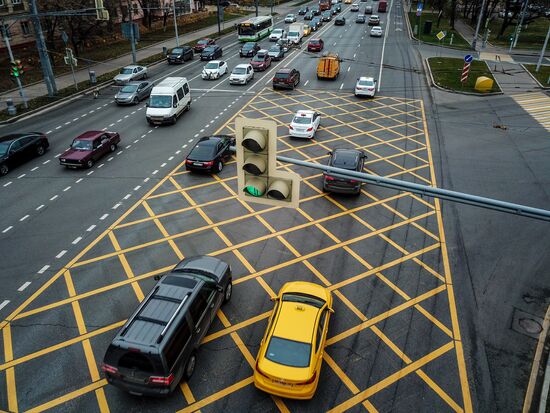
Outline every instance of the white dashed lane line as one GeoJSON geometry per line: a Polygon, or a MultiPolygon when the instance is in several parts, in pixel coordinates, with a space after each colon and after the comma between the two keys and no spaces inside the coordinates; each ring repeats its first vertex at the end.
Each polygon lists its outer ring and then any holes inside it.
{"type": "Polygon", "coordinates": [[[172,156],[167,159],[170,161],[174,159],[174,156],[172,156]]]}
{"type": "Polygon", "coordinates": [[[145,182],[145,183],[149,181],[151,179],[148,177],[144,179],[143,182],[145,182]]]}
{"type": "Polygon", "coordinates": [[[193,139],[189,139],[188,141],[189,143],[193,142],[193,139]]]}
{"type": "Polygon", "coordinates": [[[83,179],[84,178],[80,178],[76,181],[74,182],[76,183],[80,183],[83,179]]]}
{"type": "Polygon", "coordinates": [[[152,173],[152,175],[154,175],[158,173],[159,171],[158,170],[154,170],[152,173]]]}
{"type": "Polygon", "coordinates": [[[136,191],[140,189],[142,187],[139,185],[137,186],[132,190],[136,191]]]}
{"type": "Polygon", "coordinates": [[[80,236],[78,237],[74,240],[72,242],[73,245],[75,245],[82,240],[82,237],[80,236]]]}
{"type": "Polygon", "coordinates": [[[117,203],[111,208],[114,210],[115,210],[122,205],[121,203],[117,203]]]}
{"type": "Polygon", "coordinates": [[[131,194],[128,194],[122,199],[126,200],[131,197],[131,194]]]}
{"type": "Polygon", "coordinates": [[[31,283],[31,282],[26,281],[28,282],[26,282],[19,287],[17,291],[21,292],[25,290],[31,283]]]}
{"type": "Polygon", "coordinates": [[[44,207],[46,205],[42,204],[40,205],[34,210],[38,211],[44,207]]]}
{"type": "Polygon", "coordinates": [[[64,256],[67,252],[66,250],[63,250],[57,254],[56,257],[58,259],[59,259],[64,256]]]}
{"type": "Polygon", "coordinates": [[[27,214],[28,215],[26,215],[19,219],[20,223],[21,222],[25,220],[31,216],[27,214]]]}
{"type": "Polygon", "coordinates": [[[49,201],[53,201],[58,198],[58,195],[55,195],[49,199],[51,200],[49,201]]]}
{"type": "Polygon", "coordinates": [[[0,304],[0,310],[1,310],[8,304],[9,304],[10,301],[9,300],[5,300],[1,303],[0,304]]]}
{"type": "Polygon", "coordinates": [[[88,232],[90,232],[97,227],[96,226],[95,224],[93,225],[92,225],[85,230],[88,232]]]}
{"type": "Polygon", "coordinates": [[[12,181],[10,181],[6,183],[2,186],[6,187],[12,184],[12,181]]]}
{"type": "Polygon", "coordinates": [[[111,157],[107,159],[108,162],[112,161],[114,158],[115,157],[111,157]]]}
{"type": "Polygon", "coordinates": [[[43,165],[49,164],[48,163],[52,160],[47,160],[43,162],[43,165]]]}
{"type": "Polygon", "coordinates": [[[13,227],[14,226],[9,226],[3,230],[2,233],[6,233],[12,229],[13,227]]]}
{"type": "Polygon", "coordinates": [[[162,168],[166,166],[167,164],[168,163],[163,163],[159,166],[162,168]]]}
{"type": "Polygon", "coordinates": [[[32,172],[38,169],[40,167],[35,167],[31,169],[31,173],[32,172]]]}
{"type": "Polygon", "coordinates": [[[343,89],[344,85],[344,84],[343,82],[340,86],[339,90],[340,88],[340,90],[343,89]]]}
{"type": "Polygon", "coordinates": [[[91,172],[90,170],[87,174],[88,176],[94,173],[93,169],[91,172]]]}
{"type": "Polygon", "coordinates": [[[98,169],[103,167],[104,165],[104,163],[101,164],[97,166],[98,169]]]}
{"type": "Polygon", "coordinates": [[[54,129],[56,130],[61,129],[62,126],[58,126],[54,129]]]}
{"type": "Polygon", "coordinates": [[[49,134],[53,131],[51,130],[50,130],[45,133],[48,134],[49,134]]]}
{"type": "Polygon", "coordinates": [[[36,273],[41,274],[45,273],[44,272],[50,268],[50,266],[49,265],[45,265],[36,273]]]}
{"type": "Polygon", "coordinates": [[[106,213],[106,214],[103,215],[98,219],[103,220],[105,219],[110,215],[106,213]]]}
{"type": "Polygon", "coordinates": [[[117,155],[119,155],[123,153],[122,149],[121,151],[117,152],[116,156],[117,155]]]}
{"type": "Polygon", "coordinates": [[[71,189],[71,186],[69,186],[65,188],[64,187],[63,192],[65,192],[71,189]]]}

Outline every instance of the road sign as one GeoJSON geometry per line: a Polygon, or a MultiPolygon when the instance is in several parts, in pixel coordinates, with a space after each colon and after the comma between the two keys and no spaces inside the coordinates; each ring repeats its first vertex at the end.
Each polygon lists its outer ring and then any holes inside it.
{"type": "Polygon", "coordinates": [[[417,6],[416,16],[419,17],[421,16],[423,8],[423,3],[419,2],[417,6]]]}
{"type": "Polygon", "coordinates": [[[276,169],[277,126],[274,121],[269,120],[249,119],[240,117],[235,120],[238,188],[238,195],[241,200],[276,206],[281,206],[297,208],[299,204],[299,197],[300,177],[296,173],[279,171],[276,169]]]}
{"type": "Polygon", "coordinates": [[[443,39],[446,35],[446,33],[442,31],[440,31],[440,32],[436,34],[436,36],[439,41],[443,40],[443,39]]]}
{"type": "Polygon", "coordinates": [[[469,63],[465,62],[463,68],[461,75],[461,82],[463,83],[467,81],[469,76],[469,72],[471,63],[469,63]]]}
{"type": "Polygon", "coordinates": [[[473,56],[469,54],[468,54],[464,56],[464,59],[465,63],[471,63],[473,60],[473,56]]]}

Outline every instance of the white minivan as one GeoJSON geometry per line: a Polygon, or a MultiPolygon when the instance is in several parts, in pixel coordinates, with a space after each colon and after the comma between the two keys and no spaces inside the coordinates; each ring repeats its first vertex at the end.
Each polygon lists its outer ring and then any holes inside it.
{"type": "Polygon", "coordinates": [[[159,124],[170,123],[175,124],[183,111],[189,111],[191,104],[191,96],[189,83],[185,77],[168,77],[153,87],[147,104],[146,117],[148,124],[159,124]]]}

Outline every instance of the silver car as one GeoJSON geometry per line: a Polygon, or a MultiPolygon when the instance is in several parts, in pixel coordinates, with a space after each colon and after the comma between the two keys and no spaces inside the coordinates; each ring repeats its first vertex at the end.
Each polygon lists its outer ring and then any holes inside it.
{"type": "Polygon", "coordinates": [[[120,72],[114,79],[114,83],[117,85],[123,85],[131,81],[133,81],[147,78],[147,68],[142,66],[134,65],[123,67],[120,72]]]}
{"type": "Polygon", "coordinates": [[[130,82],[123,86],[118,92],[115,96],[115,102],[120,105],[127,104],[136,104],[140,101],[144,99],[148,98],[155,83],[148,81],[142,81],[140,82],[130,82]]]}

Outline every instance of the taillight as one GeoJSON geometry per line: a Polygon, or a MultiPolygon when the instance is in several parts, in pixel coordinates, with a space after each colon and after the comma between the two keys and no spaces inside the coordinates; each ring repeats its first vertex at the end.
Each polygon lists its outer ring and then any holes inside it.
{"type": "Polygon", "coordinates": [[[291,124],[289,127],[290,130],[294,130],[293,126],[291,124]]]}
{"type": "Polygon", "coordinates": [[[368,88],[369,91],[373,91],[375,89],[373,88],[368,88]]]}
{"type": "Polygon", "coordinates": [[[313,130],[314,129],[311,127],[306,130],[309,132],[313,130]]]}
{"type": "Polygon", "coordinates": [[[356,183],[359,181],[351,179],[349,182],[352,183],[356,183]]]}
{"type": "Polygon", "coordinates": [[[149,379],[149,383],[154,384],[166,385],[167,386],[171,384],[174,379],[174,375],[170,373],[170,375],[166,377],[158,376],[150,376],[149,379]]]}
{"type": "Polygon", "coordinates": [[[102,362],[101,368],[104,372],[112,374],[116,374],[118,373],[118,369],[110,365],[103,363],[102,362]]]}
{"type": "Polygon", "coordinates": [[[204,161],[203,166],[207,166],[208,167],[213,165],[214,163],[214,161],[207,161],[209,162],[205,162],[204,161]]]}
{"type": "Polygon", "coordinates": [[[192,160],[186,159],[186,163],[188,164],[192,164],[194,162],[192,160]]]}
{"type": "Polygon", "coordinates": [[[325,176],[325,180],[329,181],[333,181],[336,179],[333,177],[329,176],[325,176]]]}

